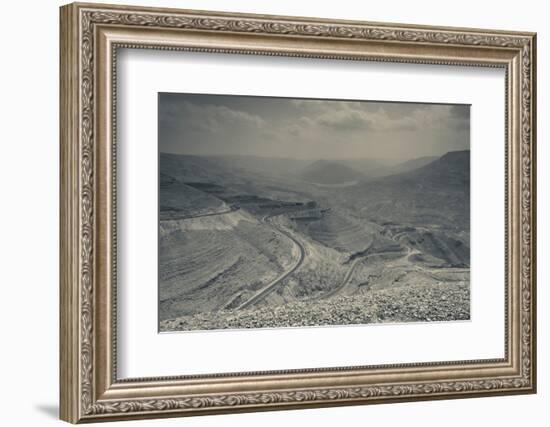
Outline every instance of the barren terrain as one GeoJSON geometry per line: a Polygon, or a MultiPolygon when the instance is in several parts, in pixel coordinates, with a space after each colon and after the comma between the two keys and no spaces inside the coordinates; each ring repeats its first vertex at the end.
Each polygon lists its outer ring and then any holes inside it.
{"type": "Polygon", "coordinates": [[[414,159],[399,165],[384,166],[365,161],[309,161],[245,157],[201,157],[161,153],[160,160],[159,289],[159,318],[161,331],[208,329],[333,325],[384,322],[440,321],[470,319],[469,257],[469,151],[449,152],[442,157],[414,159]]]}

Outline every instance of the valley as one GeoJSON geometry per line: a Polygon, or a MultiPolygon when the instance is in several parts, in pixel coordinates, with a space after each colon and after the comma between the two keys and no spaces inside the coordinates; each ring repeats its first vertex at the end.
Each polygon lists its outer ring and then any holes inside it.
{"type": "Polygon", "coordinates": [[[413,159],[401,164],[354,160],[306,160],[236,156],[194,156],[160,153],[159,257],[159,318],[161,331],[272,327],[288,327],[399,322],[466,320],[470,318],[470,215],[469,151],[456,151],[437,157],[413,159]]]}

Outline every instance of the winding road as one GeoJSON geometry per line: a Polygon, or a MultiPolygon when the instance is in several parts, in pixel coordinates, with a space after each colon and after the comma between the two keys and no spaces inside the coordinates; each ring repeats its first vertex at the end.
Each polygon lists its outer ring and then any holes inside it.
{"type": "MultiPolygon", "coordinates": [[[[296,239],[290,233],[270,222],[268,223],[279,232],[289,238],[299,248],[300,254],[299,258],[295,265],[258,291],[251,297],[239,306],[236,308],[238,310],[247,308],[264,298],[275,289],[275,287],[297,270],[302,264],[305,258],[305,249],[301,243],[296,239]]],[[[271,216],[267,216],[263,218],[263,222],[267,222],[271,216]]]]}
{"type": "Polygon", "coordinates": [[[236,211],[240,209],[240,207],[236,206],[231,206],[229,209],[222,211],[203,214],[193,215],[183,216],[179,217],[162,219],[162,221],[173,221],[190,219],[206,217],[227,214],[236,211]]]}
{"type": "MultiPolygon", "coordinates": [[[[435,280],[443,280],[434,275],[434,272],[449,273],[456,273],[469,272],[469,268],[456,268],[434,269],[428,269],[424,267],[416,265],[410,261],[410,256],[420,253],[418,250],[407,247],[407,252],[402,259],[406,259],[407,262],[413,264],[412,271],[417,271],[422,272],[435,280]]],[[[343,280],[340,285],[322,296],[322,298],[329,298],[341,292],[347,285],[351,279],[358,264],[370,257],[385,254],[402,253],[392,251],[390,252],[379,252],[366,255],[355,259],[352,263],[343,280]]],[[[461,279],[454,280],[444,279],[448,281],[461,281],[461,279]]],[[[388,266],[393,265],[393,264],[388,264],[388,266]]]]}
{"type": "Polygon", "coordinates": [[[341,284],[334,289],[323,295],[322,298],[329,298],[340,292],[348,283],[351,278],[356,267],[358,263],[366,258],[367,257],[359,257],[361,258],[356,258],[352,263],[345,276],[341,284]]]}
{"type": "Polygon", "coordinates": [[[388,252],[378,252],[366,255],[360,257],[355,259],[352,263],[345,276],[341,284],[334,289],[323,295],[322,298],[329,298],[342,291],[348,284],[351,279],[356,268],[359,263],[371,257],[380,255],[398,253],[402,252],[386,251],[388,252]]]}

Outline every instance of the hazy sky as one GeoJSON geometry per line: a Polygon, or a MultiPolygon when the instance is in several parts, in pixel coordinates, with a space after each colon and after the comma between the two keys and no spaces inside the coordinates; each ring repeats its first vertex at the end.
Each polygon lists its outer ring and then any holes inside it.
{"type": "Polygon", "coordinates": [[[468,105],[454,105],[352,101],[317,100],[242,96],[160,93],[159,98],[159,147],[161,152],[202,155],[250,155],[272,157],[316,159],[361,158],[380,158],[402,160],[418,157],[444,154],[449,151],[469,149],[470,109],[468,105]]]}

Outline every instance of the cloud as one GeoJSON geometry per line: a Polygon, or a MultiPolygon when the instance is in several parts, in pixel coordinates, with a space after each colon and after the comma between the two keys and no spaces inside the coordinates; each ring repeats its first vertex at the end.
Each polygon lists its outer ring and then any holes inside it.
{"type": "Polygon", "coordinates": [[[164,151],[203,155],[216,154],[244,154],[283,157],[320,158],[337,158],[342,156],[411,158],[425,155],[442,154],[450,150],[469,148],[469,106],[391,102],[318,100],[217,95],[179,94],[161,94],[159,104],[159,143],[164,151]]]}
{"type": "Polygon", "coordinates": [[[367,131],[378,132],[391,130],[392,131],[407,131],[418,129],[418,124],[414,117],[403,115],[392,117],[386,111],[383,106],[365,106],[365,103],[353,102],[338,102],[316,101],[310,106],[304,101],[294,104],[301,108],[304,114],[310,114],[301,117],[297,124],[306,128],[318,126],[328,128],[337,131],[367,131]]]}
{"type": "Polygon", "coordinates": [[[163,107],[161,103],[161,108],[160,112],[161,122],[167,122],[170,124],[179,124],[179,128],[185,126],[190,130],[201,132],[224,132],[232,128],[247,129],[261,129],[267,126],[266,121],[259,116],[242,111],[229,108],[223,105],[211,105],[213,104],[199,105],[186,101],[178,103],[168,103],[163,107]]]}
{"type": "Polygon", "coordinates": [[[411,131],[418,129],[418,124],[414,118],[410,116],[404,116],[397,118],[391,118],[382,106],[375,110],[362,108],[361,105],[348,105],[343,106],[344,108],[334,113],[327,113],[320,116],[318,122],[323,125],[340,129],[355,130],[360,130],[377,132],[390,131],[411,131]]]}
{"type": "Polygon", "coordinates": [[[457,129],[469,129],[469,106],[428,104],[365,102],[343,101],[338,102],[320,101],[292,100],[292,104],[303,114],[298,124],[305,127],[320,126],[342,131],[346,130],[351,131],[358,130],[374,132],[389,132],[429,130],[450,128],[457,129]]]}

